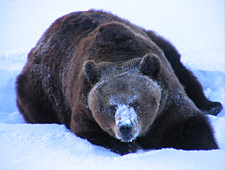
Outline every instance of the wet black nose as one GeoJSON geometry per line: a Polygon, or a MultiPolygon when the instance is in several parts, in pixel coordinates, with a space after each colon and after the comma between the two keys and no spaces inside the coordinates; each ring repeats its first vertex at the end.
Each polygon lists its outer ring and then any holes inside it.
{"type": "Polygon", "coordinates": [[[128,124],[123,124],[125,125],[121,125],[119,128],[119,129],[121,133],[121,134],[126,135],[130,134],[130,133],[132,130],[132,125],[128,124]]]}

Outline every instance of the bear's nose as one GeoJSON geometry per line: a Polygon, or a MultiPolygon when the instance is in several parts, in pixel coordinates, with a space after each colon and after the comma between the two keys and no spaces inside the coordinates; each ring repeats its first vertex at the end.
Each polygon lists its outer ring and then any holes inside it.
{"type": "Polygon", "coordinates": [[[133,128],[131,124],[124,124],[123,126],[122,124],[119,128],[119,132],[120,131],[122,135],[126,136],[129,135],[132,130],[132,128],[133,128]]]}

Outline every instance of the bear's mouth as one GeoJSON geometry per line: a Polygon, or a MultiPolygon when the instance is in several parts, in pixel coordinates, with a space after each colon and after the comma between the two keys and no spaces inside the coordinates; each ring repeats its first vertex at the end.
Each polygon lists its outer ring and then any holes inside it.
{"type": "Polygon", "coordinates": [[[139,132],[136,127],[134,127],[129,124],[123,124],[125,125],[117,126],[115,129],[115,134],[116,138],[120,140],[122,142],[131,142],[135,140],[139,133],[139,132]]]}
{"type": "Polygon", "coordinates": [[[136,138],[139,134],[139,130],[138,125],[137,115],[133,107],[130,107],[126,105],[118,105],[115,115],[115,121],[116,125],[115,130],[115,137],[123,142],[131,142],[136,139],[136,138]]]}
{"type": "Polygon", "coordinates": [[[120,140],[123,142],[132,142],[134,139],[135,141],[135,139],[132,134],[128,134],[130,135],[122,136],[122,138],[120,140]]]}

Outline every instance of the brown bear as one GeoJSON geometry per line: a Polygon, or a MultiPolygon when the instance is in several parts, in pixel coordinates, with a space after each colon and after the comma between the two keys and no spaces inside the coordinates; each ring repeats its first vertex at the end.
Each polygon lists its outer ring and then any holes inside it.
{"type": "Polygon", "coordinates": [[[17,79],[17,104],[26,121],[32,123],[56,123],[63,124],[78,136],[89,140],[91,143],[105,147],[121,155],[137,151],[139,149],[156,149],[169,147],[188,150],[205,150],[218,148],[210,123],[204,112],[215,115],[223,108],[219,102],[212,102],[206,99],[200,84],[193,74],[182,65],[178,52],[169,42],[152,31],[147,31],[128,22],[112,14],[101,11],[90,10],[86,12],[74,12],[57,19],[44,34],[29,54],[27,62],[22,72],[17,79]]]}

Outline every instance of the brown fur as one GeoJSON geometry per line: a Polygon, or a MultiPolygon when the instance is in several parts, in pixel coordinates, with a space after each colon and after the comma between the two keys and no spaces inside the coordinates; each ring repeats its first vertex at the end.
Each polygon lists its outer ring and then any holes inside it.
{"type": "Polygon", "coordinates": [[[146,31],[134,25],[111,14],[99,11],[89,10],[91,11],[71,13],[60,18],[52,24],[29,54],[28,61],[22,72],[17,79],[17,102],[20,110],[27,122],[36,123],[57,123],[64,124],[80,137],[88,139],[92,143],[103,146],[117,153],[124,154],[135,151],[140,148],[149,149],[171,147],[183,149],[214,149],[218,147],[214,139],[213,132],[207,118],[203,114],[195,105],[199,105],[202,110],[208,110],[212,114],[218,113],[222,108],[222,104],[209,102],[203,94],[201,86],[193,75],[181,64],[179,55],[171,44],[151,31],[146,31]],[[120,127],[118,122],[124,117],[114,117],[118,110],[118,105],[123,106],[128,110],[137,114],[137,118],[131,122],[132,128],[126,126],[120,127]],[[205,103],[209,103],[206,108],[201,108],[191,91],[186,93],[192,85],[184,88],[185,83],[178,72],[178,65],[186,78],[198,85],[194,90],[198,92],[205,103]],[[129,136],[122,133],[130,130],[129,136]],[[173,60],[171,54],[175,56],[173,60]]]}

